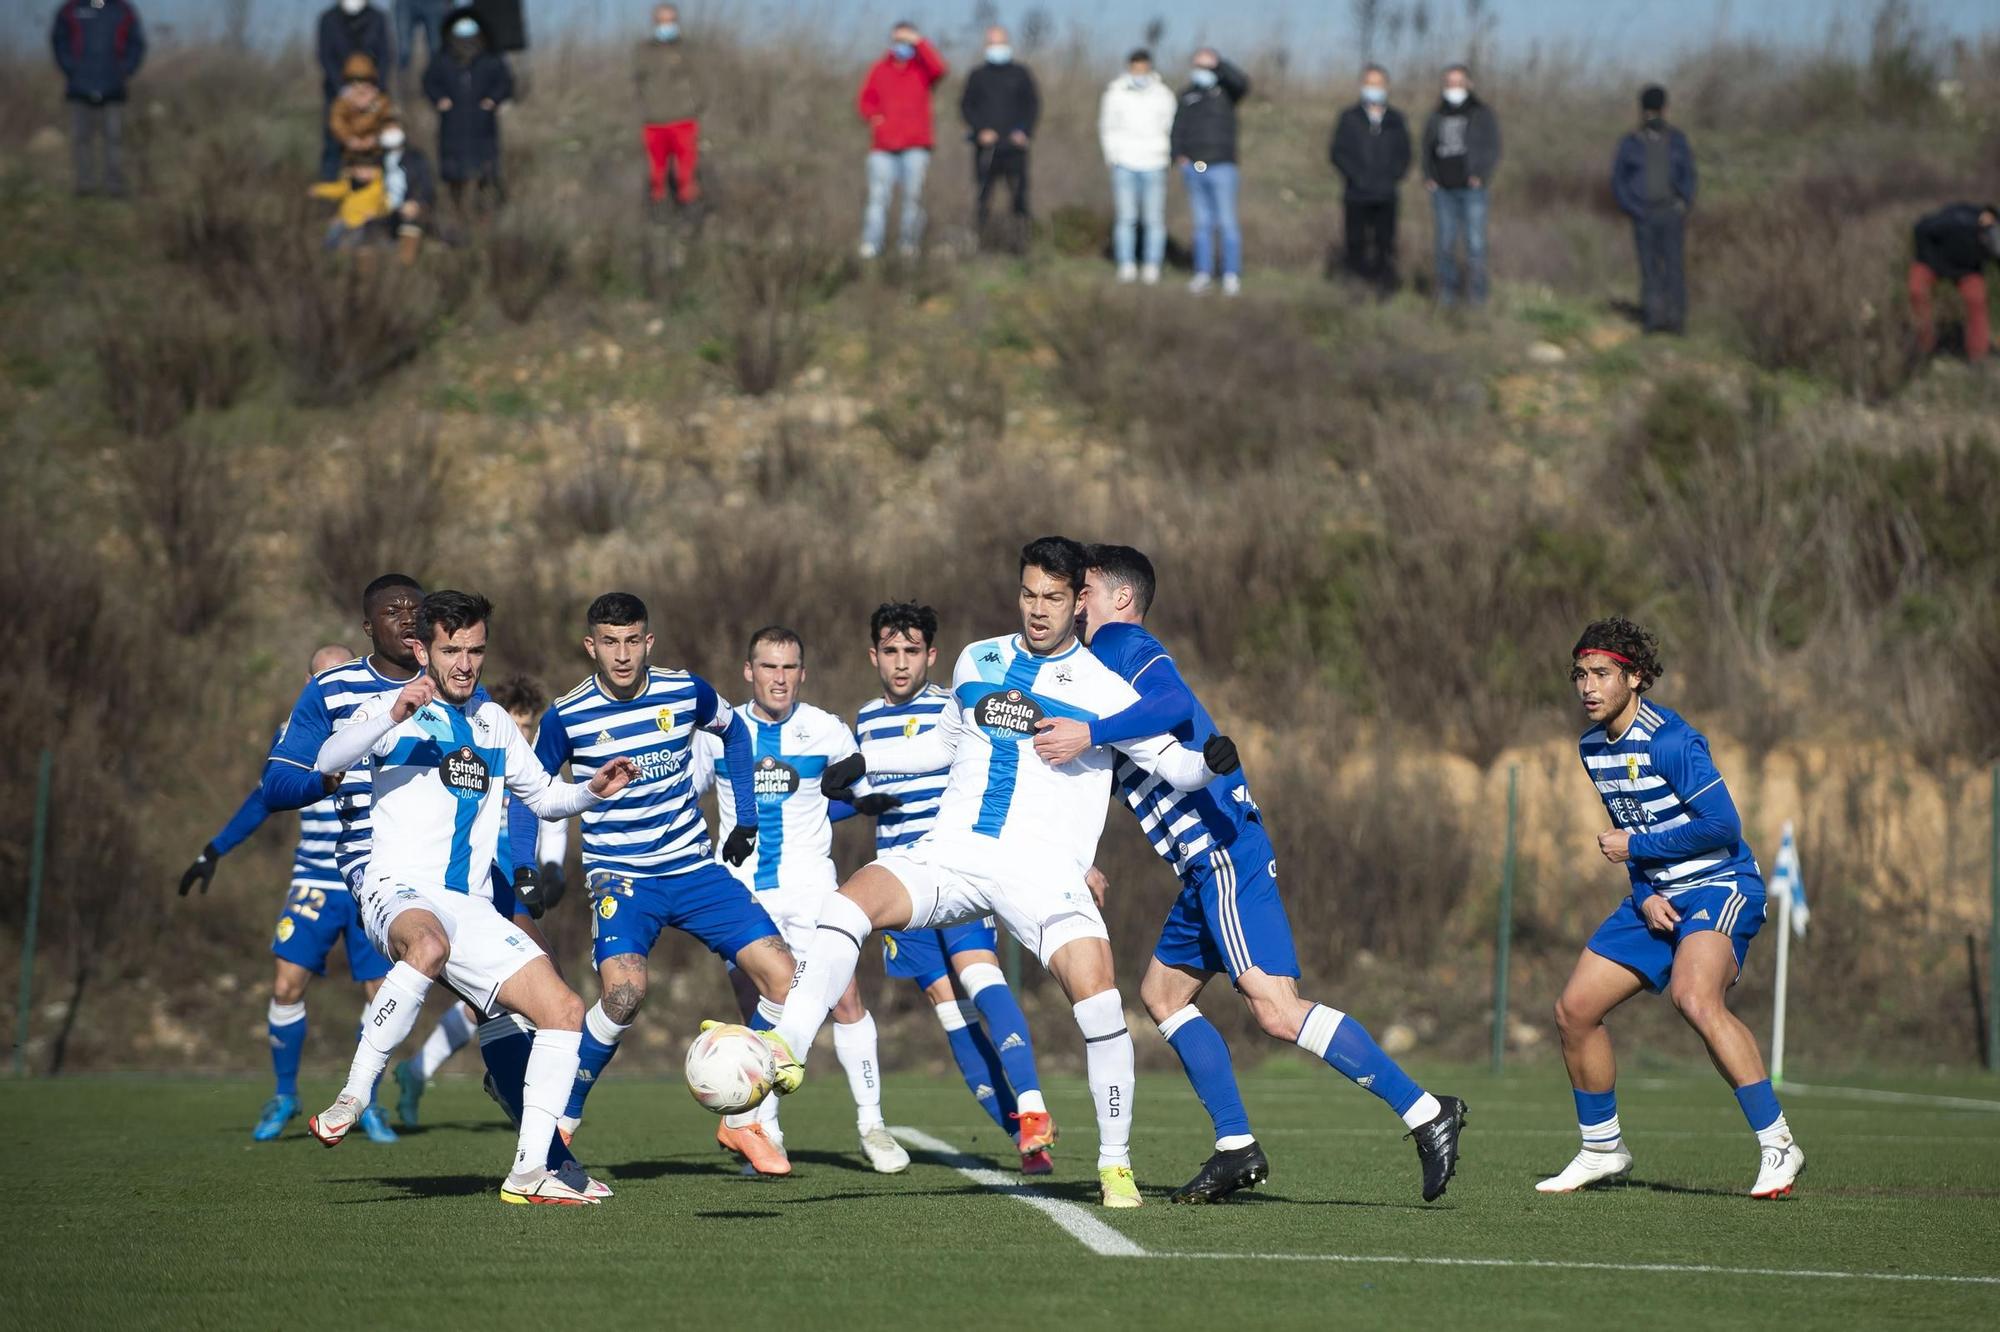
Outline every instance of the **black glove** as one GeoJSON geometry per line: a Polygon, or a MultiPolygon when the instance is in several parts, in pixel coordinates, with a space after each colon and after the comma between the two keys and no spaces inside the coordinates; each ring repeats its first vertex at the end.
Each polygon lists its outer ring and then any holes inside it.
{"type": "Polygon", "coordinates": [[[823,771],[820,785],[822,793],[829,799],[850,799],[853,787],[866,775],[866,764],[863,755],[856,752],[831,764],[823,771]]]}
{"type": "Polygon", "coordinates": [[[541,898],[540,881],[537,870],[531,866],[523,865],[515,867],[512,885],[517,907],[527,910],[532,919],[540,920],[547,906],[541,898]]]}
{"type": "Polygon", "coordinates": [[[738,824],[732,831],[725,842],[722,854],[726,863],[732,867],[739,866],[748,858],[754,848],[758,831],[757,827],[738,824]]]}
{"type": "Polygon", "coordinates": [[[882,814],[900,807],[902,803],[899,797],[884,793],[872,793],[856,797],[850,795],[843,798],[861,815],[878,819],[882,814]]]}
{"type": "Polygon", "coordinates": [[[204,846],[201,853],[185,872],[179,882],[178,895],[185,898],[191,889],[198,880],[202,896],[207,894],[220,855],[211,843],[204,846]]]}
{"type": "Polygon", "coordinates": [[[1240,769],[1240,760],[1236,745],[1229,737],[1219,734],[1211,737],[1204,745],[1202,751],[1206,766],[1218,776],[1228,775],[1240,769]]]}
{"type": "Polygon", "coordinates": [[[562,898],[566,890],[566,881],[562,865],[554,862],[545,862],[540,865],[539,876],[539,892],[543,910],[546,911],[554,908],[562,898]]]}

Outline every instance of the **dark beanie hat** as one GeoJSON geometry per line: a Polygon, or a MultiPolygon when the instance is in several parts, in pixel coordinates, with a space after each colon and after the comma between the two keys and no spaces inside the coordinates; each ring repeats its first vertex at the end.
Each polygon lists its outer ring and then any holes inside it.
{"type": "Polygon", "coordinates": [[[1667,99],[1666,90],[1662,86],[1655,84],[1646,87],[1640,94],[1640,106],[1643,111],[1655,112],[1664,110],[1667,99]]]}

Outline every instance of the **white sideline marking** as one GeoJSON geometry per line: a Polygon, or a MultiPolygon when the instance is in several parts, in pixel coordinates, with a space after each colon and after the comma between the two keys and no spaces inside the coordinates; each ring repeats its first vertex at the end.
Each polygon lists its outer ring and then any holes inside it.
{"type": "Polygon", "coordinates": [[[1042,1195],[1010,1175],[987,1167],[947,1142],[912,1127],[896,1126],[889,1131],[906,1144],[932,1154],[968,1180],[1021,1201],[1042,1213],[1095,1254],[1106,1257],[1224,1261],[1315,1262],[1357,1265],[1425,1266],[1741,1276],[2000,1286],[2000,1276],[1741,1267],[1697,1264],[1630,1263],[1575,1260],[1321,1253],[1205,1252],[1149,1251],[1102,1221],[1078,1204],[1042,1195]]]}
{"type": "Polygon", "coordinates": [[[964,1154],[950,1144],[912,1127],[898,1126],[891,1129],[892,1135],[909,1145],[934,1154],[961,1175],[986,1188],[1009,1195],[1040,1212],[1097,1255],[1109,1257],[1148,1257],[1148,1251],[1074,1202],[1048,1197],[1022,1184],[1018,1177],[985,1167],[978,1159],[964,1154]]]}
{"type": "Polygon", "coordinates": [[[1778,1088],[1781,1095],[1794,1093],[1890,1103],[1931,1105],[1946,1108],[2000,1112],[2000,1101],[1932,1094],[1908,1093],[1884,1090],[1803,1084],[1787,1081],[1778,1088]]]}

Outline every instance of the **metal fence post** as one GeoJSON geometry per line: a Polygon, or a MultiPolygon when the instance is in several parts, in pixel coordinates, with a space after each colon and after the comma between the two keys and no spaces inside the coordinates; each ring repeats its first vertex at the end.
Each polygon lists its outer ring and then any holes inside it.
{"type": "Polygon", "coordinates": [[[13,1058],[13,1072],[17,1078],[25,1075],[33,993],[33,972],[46,851],[46,838],[52,771],[52,752],[46,748],[40,753],[32,839],[27,907],[23,931],[22,957],[17,1018],[17,1038],[13,1058]]]}

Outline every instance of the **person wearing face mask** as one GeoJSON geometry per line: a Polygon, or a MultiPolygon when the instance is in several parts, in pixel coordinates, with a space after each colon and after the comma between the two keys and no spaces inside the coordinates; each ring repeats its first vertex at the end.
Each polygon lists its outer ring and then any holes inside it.
{"type": "Polygon", "coordinates": [[[1126,71],[1109,83],[1100,100],[1098,131],[1103,156],[1111,174],[1114,203],[1113,251],[1120,283],[1142,281],[1149,286],[1158,283],[1165,255],[1167,170],[1172,160],[1172,133],[1179,103],[1174,93],[1154,70],[1150,51],[1140,48],[1128,55],[1126,71]],[[1143,260],[1137,232],[1143,222],[1143,260]]]}
{"type": "Polygon", "coordinates": [[[315,197],[326,199],[336,204],[336,211],[324,238],[324,248],[329,251],[356,248],[368,240],[378,224],[389,216],[385,183],[381,166],[370,154],[349,152],[340,163],[341,171],[334,181],[317,183],[308,191],[315,197]]]}
{"type": "Polygon", "coordinates": [[[1426,121],[1422,145],[1423,176],[1433,204],[1439,304],[1450,308],[1462,300],[1477,307],[1487,298],[1487,194],[1501,155],[1500,129],[1495,112],[1474,94],[1468,68],[1459,63],[1446,69],[1440,102],[1426,121]],[[1462,272],[1457,254],[1462,243],[1466,257],[1462,272]]]}
{"type": "Polygon", "coordinates": [[[1350,275],[1376,288],[1385,298],[1397,288],[1396,241],[1399,188],[1412,162],[1412,146],[1405,116],[1389,103],[1389,77],[1383,66],[1371,63],[1363,69],[1359,101],[1339,115],[1330,145],[1330,161],[1344,181],[1345,268],[1350,275]]]}
{"type": "Polygon", "coordinates": [[[654,6],[652,32],[634,49],[633,82],[642,120],[642,138],[649,164],[649,197],[656,205],[668,199],[670,178],[674,201],[683,206],[694,204],[702,194],[697,178],[700,117],[705,109],[705,90],[694,61],[687,54],[678,6],[666,4],[654,6]]]}
{"type": "Polygon", "coordinates": [[[65,96],[71,107],[75,192],[81,196],[101,192],[120,197],[128,191],[122,161],[123,106],[127,97],[127,85],[144,60],[147,46],[137,10],[123,0],[66,0],[55,12],[51,48],[65,83],[65,96]],[[97,143],[102,142],[101,176],[97,143]]]}
{"type": "Polygon", "coordinates": [[[391,122],[380,132],[379,141],[382,152],[382,175],[388,224],[394,228],[400,260],[406,265],[413,264],[419,254],[422,238],[435,210],[436,183],[430,162],[420,150],[407,143],[404,129],[399,123],[391,122]]]}
{"type": "Polygon", "coordinates": [[[1240,291],[1241,235],[1238,221],[1237,104],[1249,93],[1248,75],[1206,46],[1195,53],[1189,86],[1182,91],[1170,138],[1173,160],[1180,166],[1189,201],[1192,224],[1195,273],[1188,287],[1198,295],[1210,289],[1218,257],[1223,293],[1232,296],[1240,291]]]}
{"type": "Polygon", "coordinates": [[[983,246],[989,231],[990,198],[996,183],[1004,179],[1010,192],[1012,225],[1004,247],[1017,252],[1025,247],[1029,223],[1028,184],[1029,149],[1041,111],[1037,85],[1029,69],[1015,60],[1006,28],[994,25],[985,32],[984,62],[969,75],[961,99],[961,113],[973,146],[977,230],[983,246]]]}
{"type": "Polygon", "coordinates": [[[1685,331],[1686,303],[1683,252],[1685,217],[1694,204],[1697,182],[1692,150],[1684,133],[1666,122],[1667,93],[1663,87],[1651,84],[1640,95],[1641,128],[1621,138],[1612,167],[1612,191],[1621,209],[1632,219],[1640,274],[1643,331],[1680,334],[1685,331]]]}
{"type": "Polygon", "coordinates": [[[425,71],[422,89],[439,113],[439,173],[451,195],[454,209],[463,209],[465,188],[470,183],[480,199],[495,203],[501,198],[499,106],[512,98],[514,88],[510,65],[488,42],[483,18],[471,7],[461,7],[448,15],[446,47],[425,71]]]}
{"type": "Polygon", "coordinates": [[[389,16],[364,0],[337,0],[321,13],[317,30],[317,58],[321,70],[324,107],[322,118],[323,134],[320,180],[331,181],[338,177],[344,148],[331,132],[330,117],[334,102],[347,81],[345,72],[349,58],[357,54],[368,56],[378,74],[391,68],[392,44],[389,16]]]}
{"type": "Polygon", "coordinates": [[[893,26],[890,49],[870,68],[857,97],[857,112],[871,130],[871,147],[867,167],[867,196],[860,253],[865,260],[879,256],[885,242],[888,211],[891,195],[900,187],[903,192],[898,244],[905,257],[917,254],[925,221],[921,198],[934,141],[932,91],[949,71],[944,59],[911,22],[903,21],[893,26]]]}
{"type": "Polygon", "coordinates": [[[1940,280],[1956,285],[1964,308],[1964,347],[1969,362],[1983,364],[1989,349],[1989,318],[1984,266],[2000,258],[2000,205],[1956,203],[1921,217],[1914,229],[1914,257],[1906,278],[1918,349],[1927,357],[1937,348],[1931,301],[1932,290],[1940,280]]]}

